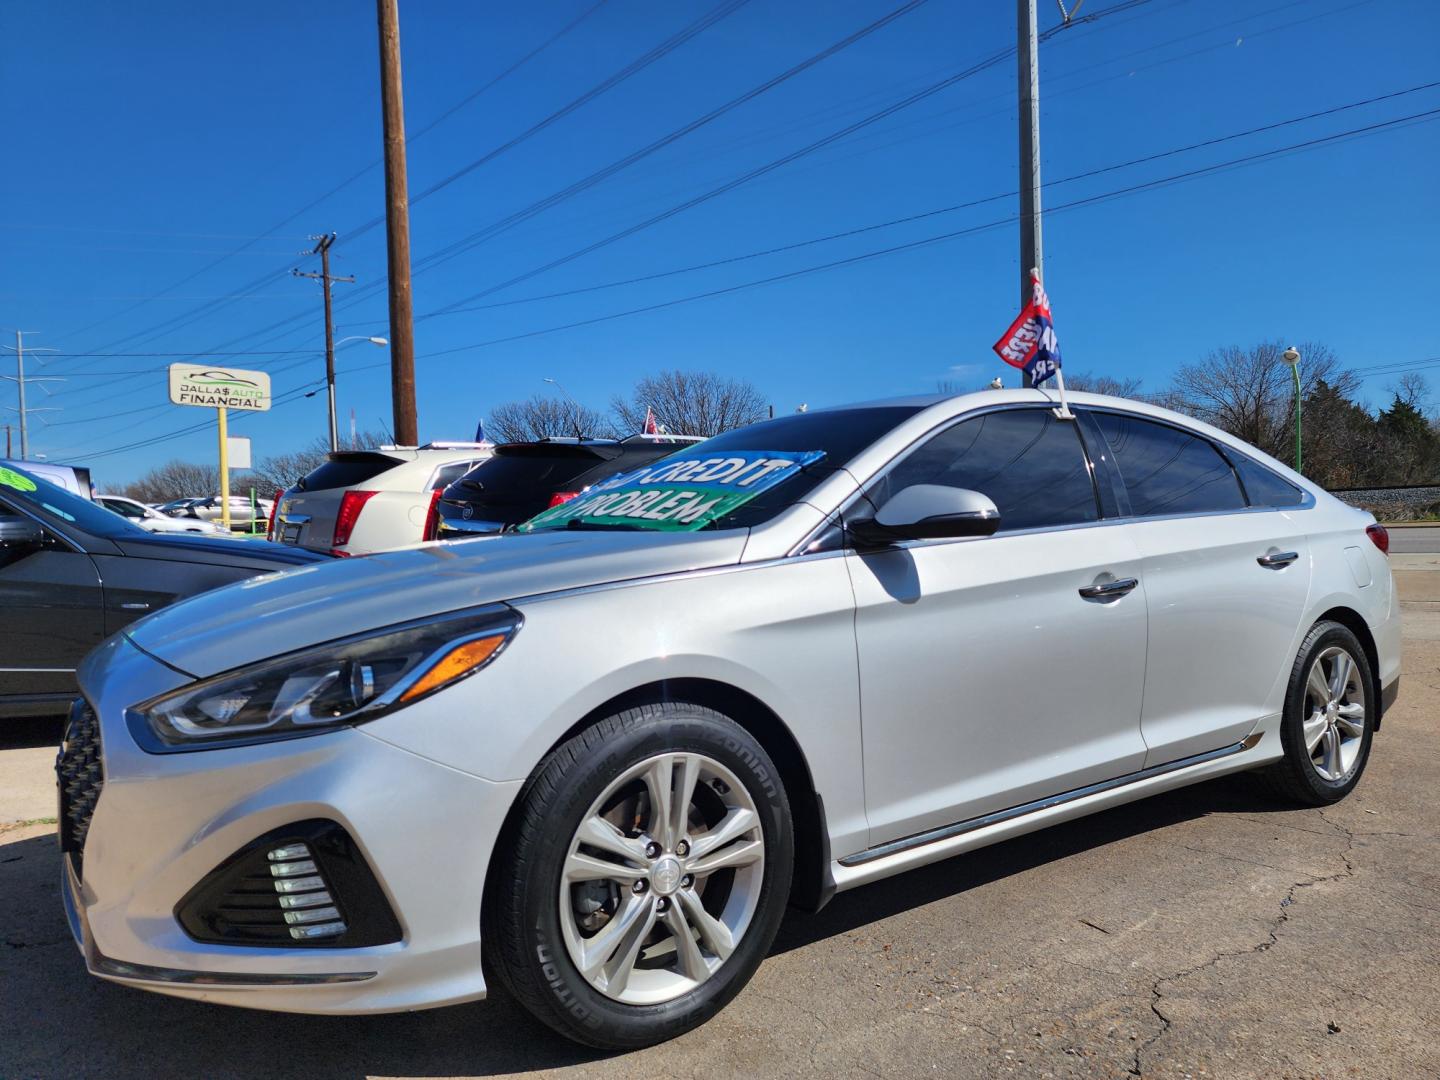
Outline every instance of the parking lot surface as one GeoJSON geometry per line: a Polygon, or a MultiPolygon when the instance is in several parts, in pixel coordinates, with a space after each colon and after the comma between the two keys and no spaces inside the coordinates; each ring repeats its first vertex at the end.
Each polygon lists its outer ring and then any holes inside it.
{"type": "Polygon", "coordinates": [[[1325,810],[1291,810],[1241,776],[1175,792],[983,850],[837,897],[819,916],[791,914],[754,982],[710,1024],[672,1043],[632,1054],[600,1055],[564,1043],[503,998],[410,1015],[346,1018],[288,1016],[210,1006],[146,994],[89,978],[68,935],[59,904],[53,823],[12,823],[54,814],[48,771],[57,724],[15,724],[0,744],[0,938],[0,1077],[303,1077],[307,1080],[525,1075],[605,1077],[699,1076],[1440,1077],[1440,801],[1434,797],[1440,772],[1440,556],[1409,553],[1393,560],[1407,613],[1403,690],[1377,738],[1366,776],[1350,799],[1325,810]]]}

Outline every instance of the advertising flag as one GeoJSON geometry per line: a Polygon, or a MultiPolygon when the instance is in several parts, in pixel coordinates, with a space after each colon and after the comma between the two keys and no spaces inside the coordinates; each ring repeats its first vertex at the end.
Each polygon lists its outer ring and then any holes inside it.
{"type": "Polygon", "coordinates": [[[647,405],[647,411],[643,429],[643,434],[653,436],[658,434],[657,422],[652,409],[647,405]]]}
{"type": "Polygon", "coordinates": [[[1048,299],[1038,275],[1032,271],[1032,299],[1003,336],[992,348],[1007,363],[1028,373],[1031,377],[1031,384],[1037,386],[1061,370],[1061,357],[1048,299]]]}

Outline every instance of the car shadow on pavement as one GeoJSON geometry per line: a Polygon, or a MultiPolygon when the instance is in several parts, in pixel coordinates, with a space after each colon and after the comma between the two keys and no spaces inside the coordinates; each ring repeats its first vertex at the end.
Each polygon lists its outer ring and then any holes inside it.
{"type": "MultiPolygon", "coordinates": [[[[590,1063],[608,1055],[568,1044],[498,993],[485,1002],[405,1014],[358,1017],[323,1017],[269,1013],[162,997],[89,977],[65,927],[58,890],[59,858],[53,834],[9,841],[0,833],[0,1000],[6,1003],[4,1037],[0,1039],[0,1075],[42,1078],[102,1075],[113,1080],[153,1080],[157,1076],[250,1077],[264,1075],[304,1076],[312,1080],[356,1080],[369,1075],[484,1076],[590,1063]]],[[[1045,830],[838,896],[820,914],[789,913],[772,952],[790,951],[1045,863],[1206,814],[1287,809],[1260,794],[1243,778],[1227,778],[1045,830]]]]}
{"type": "Polygon", "coordinates": [[[58,747],[64,734],[65,720],[63,716],[0,719],[0,750],[32,748],[47,746],[58,747]]]}

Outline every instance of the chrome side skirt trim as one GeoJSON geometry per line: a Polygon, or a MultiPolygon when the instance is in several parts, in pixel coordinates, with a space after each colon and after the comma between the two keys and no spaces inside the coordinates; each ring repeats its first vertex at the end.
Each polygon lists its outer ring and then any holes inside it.
{"type": "Polygon", "coordinates": [[[859,866],[892,855],[948,840],[967,833],[1042,811],[1089,796],[1118,789],[1162,775],[1234,755],[1251,749],[1260,742],[1263,733],[1255,732],[1242,741],[1225,747],[1154,766],[1132,773],[964,821],[895,840],[840,859],[839,864],[845,867],[859,866]]]}

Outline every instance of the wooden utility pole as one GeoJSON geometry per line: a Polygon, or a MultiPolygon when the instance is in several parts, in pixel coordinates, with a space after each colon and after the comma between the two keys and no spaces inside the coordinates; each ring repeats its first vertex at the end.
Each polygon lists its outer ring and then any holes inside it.
{"type": "MultiPolygon", "coordinates": [[[[1043,282],[1043,252],[1040,197],[1041,181],[1037,15],[1035,0],[1017,0],[1017,44],[1019,99],[1020,281],[1020,308],[1024,308],[1031,300],[1031,270],[1039,271],[1043,282]]],[[[1031,386],[1030,374],[1022,373],[1022,385],[1031,386]]]]}
{"type": "Polygon", "coordinates": [[[330,448],[332,452],[339,450],[336,409],[333,323],[331,285],[335,281],[354,283],[354,276],[334,277],[329,273],[329,251],[336,238],[334,232],[316,237],[317,243],[313,253],[321,255],[322,269],[320,274],[291,270],[295,276],[312,278],[320,280],[323,288],[325,335],[326,373],[330,448]]]}
{"type": "Polygon", "coordinates": [[[386,198],[387,248],[393,421],[395,441],[401,445],[419,445],[414,376],[414,352],[406,162],[398,14],[398,0],[377,0],[379,35],[386,198]]]}

